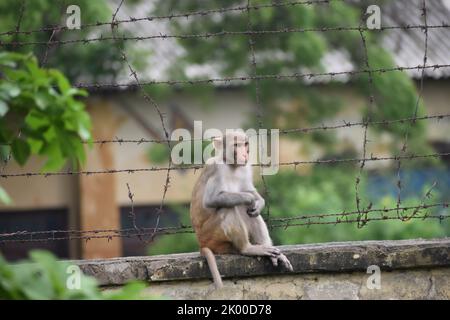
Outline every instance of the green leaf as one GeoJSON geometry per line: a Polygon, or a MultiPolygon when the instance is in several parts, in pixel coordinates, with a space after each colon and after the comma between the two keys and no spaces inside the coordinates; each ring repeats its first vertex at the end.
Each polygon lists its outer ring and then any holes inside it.
{"type": "Polygon", "coordinates": [[[25,141],[21,139],[15,139],[11,145],[12,149],[12,153],[14,157],[15,160],[22,166],[25,164],[30,155],[31,151],[29,144],[25,141]]]}
{"type": "Polygon", "coordinates": [[[10,156],[11,148],[9,145],[4,144],[0,144],[0,161],[4,162],[8,160],[9,156],[10,156]]]}
{"type": "Polygon", "coordinates": [[[68,96],[81,96],[86,97],[88,96],[88,92],[85,90],[80,89],[76,88],[70,88],[65,94],[68,96]]]}
{"type": "Polygon", "coordinates": [[[67,93],[71,88],[69,81],[66,78],[62,73],[57,70],[53,69],[51,70],[49,70],[49,74],[55,79],[58,86],[60,90],[63,95],[67,94],[67,93]]]}
{"type": "Polygon", "coordinates": [[[39,154],[40,151],[44,144],[41,140],[36,139],[32,138],[28,138],[27,141],[30,146],[32,155],[33,154],[39,154]]]}
{"type": "Polygon", "coordinates": [[[46,115],[36,110],[31,110],[28,114],[25,119],[25,123],[32,129],[35,130],[49,126],[50,124],[48,117],[44,116],[46,115]]]}
{"type": "Polygon", "coordinates": [[[8,112],[9,108],[8,106],[4,101],[0,100],[0,116],[2,117],[8,112]]]}
{"type": "Polygon", "coordinates": [[[4,189],[0,186],[0,203],[2,203],[6,205],[8,205],[12,204],[12,200],[4,189]]]}
{"type": "Polygon", "coordinates": [[[46,172],[56,170],[60,170],[64,165],[66,161],[65,160],[59,147],[58,141],[54,141],[42,149],[43,152],[47,155],[48,155],[48,159],[42,169],[43,172],[46,172]]]}
{"type": "Polygon", "coordinates": [[[43,92],[36,92],[34,96],[34,100],[39,109],[44,110],[45,110],[50,103],[51,99],[48,94],[47,94],[43,92]]]}
{"type": "Polygon", "coordinates": [[[90,130],[91,126],[91,122],[89,116],[86,112],[83,111],[78,113],[78,133],[82,140],[88,140],[91,138],[91,134],[90,130]]]}
{"type": "Polygon", "coordinates": [[[0,84],[0,91],[4,91],[9,97],[13,98],[19,96],[19,95],[21,92],[21,90],[19,86],[15,84],[8,82],[4,82],[0,84]]]}

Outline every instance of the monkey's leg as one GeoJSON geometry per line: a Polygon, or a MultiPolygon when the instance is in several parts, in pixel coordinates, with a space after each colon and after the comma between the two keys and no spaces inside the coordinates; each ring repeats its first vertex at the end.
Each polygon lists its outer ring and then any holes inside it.
{"type": "Polygon", "coordinates": [[[277,257],[280,253],[279,249],[275,248],[270,244],[252,244],[249,239],[249,233],[248,226],[243,219],[245,212],[240,212],[238,208],[235,207],[230,209],[222,209],[220,214],[222,215],[222,221],[221,225],[226,235],[236,249],[243,255],[262,256],[277,257]]]}
{"type": "MultiPolygon", "coordinates": [[[[272,246],[273,244],[269,234],[267,226],[261,216],[254,217],[244,216],[245,222],[247,223],[250,234],[250,239],[252,243],[264,245],[268,245],[272,246]]],[[[278,261],[280,261],[282,265],[288,269],[288,270],[293,271],[293,268],[290,262],[284,254],[280,253],[277,257],[270,257],[271,261],[274,266],[278,266],[278,261]]]]}

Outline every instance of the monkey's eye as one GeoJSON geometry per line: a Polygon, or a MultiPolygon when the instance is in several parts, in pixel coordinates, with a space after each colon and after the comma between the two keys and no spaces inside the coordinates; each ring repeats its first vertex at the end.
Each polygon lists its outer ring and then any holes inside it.
{"type": "Polygon", "coordinates": [[[247,140],[245,143],[246,148],[247,146],[248,148],[249,143],[247,140]]]}

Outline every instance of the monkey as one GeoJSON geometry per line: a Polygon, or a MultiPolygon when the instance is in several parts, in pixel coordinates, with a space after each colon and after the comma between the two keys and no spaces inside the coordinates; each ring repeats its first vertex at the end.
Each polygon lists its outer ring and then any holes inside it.
{"type": "Polygon", "coordinates": [[[278,248],[274,247],[266,224],[260,214],[265,205],[265,200],[257,191],[252,180],[252,170],[249,160],[249,146],[248,137],[242,129],[227,130],[223,137],[213,139],[213,146],[215,155],[207,160],[201,174],[193,188],[190,210],[191,221],[198,240],[201,255],[206,258],[216,289],[223,287],[222,280],[217,265],[214,254],[239,254],[251,256],[266,256],[270,258],[274,266],[278,266],[279,261],[288,270],[293,271],[292,265],[286,256],[282,254],[278,248]]]}

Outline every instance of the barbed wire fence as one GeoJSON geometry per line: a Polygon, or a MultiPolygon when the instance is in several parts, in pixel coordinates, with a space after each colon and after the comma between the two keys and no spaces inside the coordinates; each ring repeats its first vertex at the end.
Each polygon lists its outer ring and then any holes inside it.
{"type": "MultiPolygon", "coordinates": [[[[120,83],[76,83],[74,87],[95,90],[100,90],[105,88],[122,89],[137,89],[142,95],[145,101],[154,108],[158,115],[164,137],[163,139],[150,139],[146,138],[124,139],[120,138],[89,141],[83,143],[106,144],[133,144],[156,143],[165,144],[170,152],[177,141],[172,141],[165,120],[165,115],[156,101],[144,90],[144,86],[153,85],[163,85],[176,86],[240,82],[255,84],[256,114],[259,129],[263,127],[262,117],[264,112],[261,101],[260,81],[269,80],[289,80],[312,79],[318,77],[327,77],[331,80],[340,75],[354,76],[367,73],[369,84],[369,114],[362,121],[354,122],[342,121],[342,124],[313,126],[300,128],[280,129],[280,135],[306,134],[358,127],[363,128],[362,157],[301,160],[277,163],[278,165],[296,168],[302,165],[321,165],[343,163],[352,163],[359,164],[359,169],[355,178],[355,200],[356,210],[328,213],[306,213],[283,217],[271,217],[269,203],[265,218],[270,228],[287,228],[297,226],[355,224],[360,229],[372,221],[446,220],[450,215],[446,213],[433,214],[429,211],[436,208],[448,212],[449,203],[443,202],[430,204],[426,203],[437,184],[436,180],[416,206],[402,206],[402,186],[401,171],[402,161],[411,161],[417,159],[449,157],[450,152],[423,154],[416,154],[406,151],[410,129],[419,121],[439,121],[450,118],[450,114],[445,114],[418,116],[418,108],[423,95],[425,70],[430,69],[435,70],[450,67],[450,64],[427,65],[428,45],[428,29],[449,28],[449,24],[444,22],[439,25],[428,25],[426,0],[422,0],[420,12],[424,24],[389,26],[383,26],[379,29],[373,30],[363,26],[366,16],[362,16],[360,25],[352,27],[288,28],[276,30],[253,30],[251,12],[259,9],[298,6],[326,5],[332,2],[341,2],[345,0],[325,0],[280,2],[258,5],[252,5],[250,0],[245,5],[222,8],[125,19],[119,20],[117,16],[126,0],[121,0],[114,13],[111,20],[81,25],[81,29],[109,26],[112,36],[64,40],[54,40],[54,34],[68,29],[62,25],[47,26],[34,30],[21,30],[21,23],[26,6],[25,1],[21,2],[18,23],[14,30],[0,32],[0,37],[23,35],[25,36],[43,32],[52,34],[48,41],[4,41],[0,39],[0,45],[16,47],[29,46],[45,46],[45,52],[40,64],[45,65],[48,60],[48,54],[51,47],[67,45],[87,45],[94,42],[109,41],[120,47],[121,58],[129,72],[132,82],[120,83]],[[248,36],[251,74],[246,76],[185,80],[152,80],[142,81],[128,58],[125,48],[120,44],[126,41],[134,41],[138,42],[153,39],[187,39],[194,38],[205,39],[225,36],[248,36]],[[277,74],[258,74],[255,46],[257,36],[265,35],[275,35],[283,33],[331,32],[358,32],[361,39],[361,45],[364,56],[364,69],[335,72],[277,74]],[[389,68],[371,68],[367,49],[365,33],[396,29],[410,30],[415,28],[424,32],[424,49],[423,64],[415,66],[397,66],[389,68]],[[417,100],[411,118],[373,120],[371,116],[376,98],[373,86],[373,74],[417,70],[421,72],[417,100]],[[161,34],[145,36],[125,36],[118,33],[119,26],[143,21],[151,22],[158,20],[187,19],[215,14],[225,14],[230,12],[247,14],[247,30],[197,34],[161,34]],[[372,202],[363,207],[360,192],[361,180],[366,163],[372,161],[394,161],[396,165],[397,183],[397,202],[394,208],[372,208],[372,202]],[[368,156],[368,127],[388,127],[398,124],[408,124],[400,153],[392,156],[368,156]]],[[[204,165],[185,165],[181,167],[174,166],[170,158],[167,166],[97,170],[71,170],[55,172],[18,172],[6,173],[5,169],[11,157],[10,153],[0,169],[0,179],[23,177],[32,178],[37,176],[48,178],[53,176],[70,175],[86,176],[105,174],[137,174],[145,172],[167,172],[155,225],[151,227],[138,226],[134,209],[134,195],[129,184],[126,185],[129,199],[131,204],[130,216],[133,228],[121,229],[28,231],[24,230],[0,234],[0,244],[22,242],[42,242],[64,240],[78,240],[107,239],[137,237],[146,243],[152,241],[155,236],[169,234],[192,233],[192,227],[183,225],[164,227],[159,226],[161,216],[164,212],[167,192],[171,181],[171,172],[179,170],[200,170],[204,165]]],[[[262,175],[265,198],[269,195],[269,186],[262,175]]],[[[261,168],[265,166],[259,163],[254,165],[261,168]]],[[[190,139],[185,141],[196,141],[205,139],[190,139]]]]}

